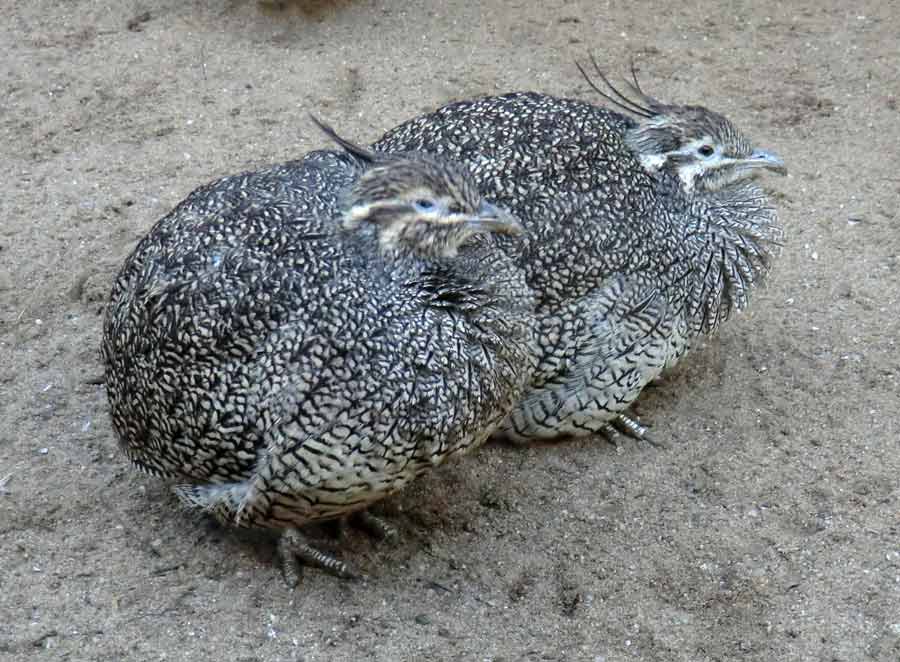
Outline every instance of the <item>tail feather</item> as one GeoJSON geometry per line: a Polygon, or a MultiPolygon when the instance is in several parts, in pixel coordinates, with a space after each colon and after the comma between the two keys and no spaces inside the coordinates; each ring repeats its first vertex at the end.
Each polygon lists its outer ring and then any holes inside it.
{"type": "Polygon", "coordinates": [[[199,509],[211,515],[224,524],[229,524],[233,525],[237,523],[237,512],[249,489],[247,483],[238,483],[199,485],[178,485],[173,487],[173,491],[182,504],[192,509],[199,509]]]}

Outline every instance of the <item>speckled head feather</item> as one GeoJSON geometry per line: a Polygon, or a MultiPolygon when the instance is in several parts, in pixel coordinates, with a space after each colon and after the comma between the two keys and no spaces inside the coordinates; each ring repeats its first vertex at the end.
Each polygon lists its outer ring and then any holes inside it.
{"type": "Polygon", "coordinates": [[[453,257],[464,243],[475,234],[486,232],[521,234],[522,227],[514,216],[482,199],[468,172],[450,161],[419,153],[378,154],[339,136],[330,126],[311,116],[313,120],[324,133],[363,165],[364,169],[356,181],[343,196],[343,228],[354,232],[367,225],[372,227],[384,252],[388,254],[401,254],[406,250],[437,257],[453,257]]]}
{"type": "Polygon", "coordinates": [[[347,199],[350,206],[375,204],[387,201],[400,201],[412,204],[430,198],[435,202],[443,202],[448,213],[461,215],[477,213],[481,203],[481,196],[468,175],[460,168],[426,155],[399,155],[384,159],[363,174],[351,188],[347,199]]]}
{"type": "Polygon", "coordinates": [[[448,212],[476,214],[482,202],[480,193],[472,182],[471,174],[463,167],[446,159],[439,159],[422,152],[399,153],[395,154],[375,152],[342,137],[329,125],[310,114],[311,119],[326,136],[367,168],[350,189],[347,198],[347,205],[351,207],[355,204],[402,200],[415,202],[423,196],[434,195],[448,200],[448,212]]]}
{"type": "Polygon", "coordinates": [[[643,166],[649,171],[668,169],[680,179],[686,191],[699,190],[709,192],[717,191],[733,183],[753,177],[763,169],[768,169],[782,174],[786,172],[783,161],[774,154],[753,148],[751,141],[727,118],[702,106],[666,104],[645,93],[639,84],[633,63],[631,69],[632,81],[626,83],[634,97],[630,97],[614,86],[602,71],[592,55],[591,60],[596,74],[609,90],[609,94],[600,88],[581,65],[576,64],[591,88],[610,102],[638,118],[637,123],[625,134],[625,141],[638,156],[643,166]]]}

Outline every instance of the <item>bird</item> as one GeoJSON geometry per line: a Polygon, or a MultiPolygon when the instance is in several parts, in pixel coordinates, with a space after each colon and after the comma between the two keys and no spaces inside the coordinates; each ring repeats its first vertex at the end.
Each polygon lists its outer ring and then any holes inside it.
{"type": "Polygon", "coordinates": [[[627,91],[613,85],[591,55],[598,81],[576,62],[591,88],[602,96],[607,105],[533,92],[519,92],[455,102],[391,128],[371,146],[378,152],[418,150],[453,159],[469,168],[482,193],[518,216],[528,231],[522,244],[505,246],[535,291],[540,361],[529,390],[497,433],[515,443],[604,433],[612,439],[620,433],[654,442],[647,429],[628,410],[645,387],[677,363],[698,336],[715,332],[730,315],[747,307],[751,289],[763,280],[783,240],[778,213],[755,180],[762,172],[786,173],[785,163],[776,154],[757,148],[728,118],[704,106],[663,103],[642,90],[633,63],[627,91]]]}
{"type": "Polygon", "coordinates": [[[314,151],[303,158],[258,171],[225,177],[194,191],[153,227],[125,261],[113,285],[104,320],[101,353],[113,427],[126,458],[140,471],[170,480],[180,501],[229,525],[275,530],[285,580],[294,587],[300,580],[301,561],[345,578],[359,576],[347,563],[313,546],[301,530],[307,523],[352,520],[387,536],[392,526],[367,513],[367,508],[443,462],[480,446],[524,394],[537,360],[533,315],[534,296],[514,261],[496,246],[496,237],[522,235],[517,217],[483,199],[464,169],[444,158],[414,153],[380,155],[338,136],[330,127],[315,120],[340,149],[314,151]]]}

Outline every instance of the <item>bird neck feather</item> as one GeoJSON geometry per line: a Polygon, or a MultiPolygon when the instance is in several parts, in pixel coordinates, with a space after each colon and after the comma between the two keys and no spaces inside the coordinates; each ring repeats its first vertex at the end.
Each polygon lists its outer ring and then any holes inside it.
{"type": "Polygon", "coordinates": [[[697,191],[688,194],[688,220],[684,228],[684,240],[690,248],[692,269],[688,279],[687,314],[691,330],[695,333],[710,333],[734,311],[741,311],[748,303],[750,290],[764,279],[782,235],[776,212],[761,189],[749,181],[710,193],[697,191]]]}

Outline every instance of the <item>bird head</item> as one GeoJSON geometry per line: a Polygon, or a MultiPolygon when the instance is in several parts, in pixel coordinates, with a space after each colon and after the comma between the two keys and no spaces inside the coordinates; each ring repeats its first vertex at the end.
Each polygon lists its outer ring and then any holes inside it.
{"type": "Polygon", "coordinates": [[[411,251],[418,254],[435,257],[453,257],[467,240],[476,234],[491,233],[518,235],[523,233],[523,228],[515,216],[503,209],[483,200],[471,178],[461,167],[450,161],[421,153],[386,154],[373,152],[339,137],[332,129],[313,118],[321,130],[358,161],[365,169],[346,194],[343,210],[343,228],[352,231],[368,227],[373,229],[384,253],[411,251]]]}
{"type": "Polygon", "coordinates": [[[724,116],[700,106],[666,105],[642,91],[632,66],[632,81],[627,83],[632,93],[630,97],[614,87],[601,71],[596,60],[591,57],[595,70],[610,92],[605,92],[596,85],[580,65],[579,69],[592,88],[613,104],[637,117],[636,125],[628,130],[625,137],[626,143],[635,152],[644,168],[649,171],[667,170],[677,176],[686,191],[714,192],[754,177],[765,170],[786,174],[785,164],[777,155],[757,148],[724,116]]]}

